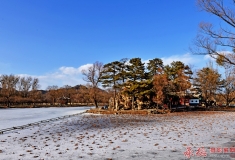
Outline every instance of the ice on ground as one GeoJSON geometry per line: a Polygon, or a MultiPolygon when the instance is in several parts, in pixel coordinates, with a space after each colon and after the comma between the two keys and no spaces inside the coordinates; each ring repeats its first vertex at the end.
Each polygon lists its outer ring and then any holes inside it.
{"type": "Polygon", "coordinates": [[[37,122],[39,121],[62,116],[74,114],[83,112],[91,108],[91,107],[49,107],[47,108],[14,108],[4,109],[0,109],[0,130],[2,129],[24,125],[31,123],[37,122]]]}
{"type": "Polygon", "coordinates": [[[49,160],[54,159],[58,160],[63,159],[121,159],[178,159],[186,159],[184,153],[187,147],[191,147],[195,155],[190,159],[229,159],[233,156],[230,154],[216,154],[210,153],[210,148],[215,147],[228,147],[232,146],[231,141],[234,140],[235,128],[234,119],[235,121],[235,113],[231,112],[196,112],[192,113],[172,113],[168,115],[89,115],[85,114],[46,124],[42,124],[31,128],[12,132],[0,135],[0,159],[40,159],[49,160]],[[195,154],[198,149],[203,147],[207,153],[206,157],[197,157],[195,154]]]}

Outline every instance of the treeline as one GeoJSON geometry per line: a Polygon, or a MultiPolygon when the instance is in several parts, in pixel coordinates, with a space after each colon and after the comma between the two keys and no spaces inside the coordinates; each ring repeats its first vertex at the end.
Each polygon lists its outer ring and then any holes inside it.
{"type": "MultiPolygon", "coordinates": [[[[142,109],[145,101],[150,105],[161,105],[165,104],[172,105],[172,103],[177,103],[181,98],[190,97],[195,97],[205,101],[214,101],[227,104],[228,106],[235,98],[235,77],[232,71],[227,70],[225,79],[222,79],[221,75],[218,70],[213,68],[212,64],[193,73],[192,68],[180,61],[174,61],[168,65],[164,65],[161,59],[157,58],[150,60],[146,64],[142,62],[141,58],[133,58],[131,59],[123,59],[119,61],[114,61],[103,65],[101,62],[96,62],[88,69],[82,71],[86,81],[90,83],[92,88],[94,89],[93,93],[96,95],[95,90],[101,84],[104,87],[111,89],[113,93],[113,99],[111,105],[117,109],[122,105],[127,103],[131,103],[132,110],[138,107],[138,109],[142,109]],[[120,102],[120,98],[125,102],[120,102]]],[[[96,96],[91,97],[95,103],[97,95],[96,96]]]]}
{"type": "MultiPolygon", "coordinates": [[[[0,75],[0,106],[9,107],[14,106],[18,107],[21,106],[26,107],[49,106],[49,105],[56,106],[60,106],[64,105],[67,106],[88,105],[92,105],[91,94],[89,86],[78,85],[73,87],[66,85],[60,88],[56,85],[48,86],[46,90],[39,90],[40,86],[38,78],[26,77],[22,77],[15,75],[0,75]]],[[[99,96],[97,99],[98,103],[103,104],[107,104],[110,97],[108,91],[100,90],[97,92],[99,96]]]]}
{"type": "Polygon", "coordinates": [[[131,106],[132,109],[139,108],[137,109],[147,108],[156,105],[173,105],[174,102],[177,106],[178,100],[188,97],[196,97],[205,101],[209,100],[227,104],[228,105],[235,100],[235,77],[233,71],[226,67],[226,72],[224,80],[216,68],[215,70],[212,65],[201,69],[193,73],[192,68],[180,61],[174,61],[168,65],[164,65],[162,60],[158,58],[150,60],[145,64],[140,58],[125,59],[118,61],[114,61],[103,65],[101,62],[96,62],[88,68],[82,71],[85,81],[89,83],[85,86],[81,85],[73,86],[66,85],[62,87],[54,86],[48,86],[46,90],[39,90],[39,81],[37,78],[27,77],[21,77],[14,75],[0,75],[0,105],[9,107],[13,105],[31,106],[50,105],[74,105],[89,104],[91,103],[97,107],[100,104],[104,105],[109,103],[110,106],[119,109],[120,107],[131,106]]]}

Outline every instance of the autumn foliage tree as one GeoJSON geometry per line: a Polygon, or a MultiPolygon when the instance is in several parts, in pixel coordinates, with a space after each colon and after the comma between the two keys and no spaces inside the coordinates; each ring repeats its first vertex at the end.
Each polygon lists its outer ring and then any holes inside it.
{"type": "Polygon", "coordinates": [[[166,97],[168,93],[166,92],[168,92],[167,88],[169,83],[167,74],[163,73],[164,74],[156,74],[154,77],[153,81],[153,85],[155,93],[155,97],[153,99],[157,104],[157,108],[160,103],[160,105],[164,104],[164,100],[168,97],[166,97]]]}
{"type": "Polygon", "coordinates": [[[215,96],[218,92],[221,87],[223,87],[223,81],[221,78],[221,74],[218,73],[218,71],[210,67],[204,67],[204,68],[200,70],[196,73],[196,77],[194,79],[194,86],[197,87],[200,91],[205,100],[215,100],[215,96]]]}

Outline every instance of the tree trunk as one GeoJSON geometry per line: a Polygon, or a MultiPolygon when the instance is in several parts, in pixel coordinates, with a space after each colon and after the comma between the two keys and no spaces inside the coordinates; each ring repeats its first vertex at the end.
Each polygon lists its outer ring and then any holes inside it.
{"type": "Polygon", "coordinates": [[[10,106],[10,102],[11,101],[7,100],[7,108],[11,107],[10,106]]]}
{"type": "Polygon", "coordinates": [[[98,108],[98,103],[96,99],[94,99],[94,103],[96,108],[98,108]]]}
{"type": "Polygon", "coordinates": [[[10,100],[9,99],[11,98],[7,97],[6,96],[7,102],[7,108],[11,107],[10,106],[10,100]]]}
{"type": "Polygon", "coordinates": [[[132,96],[132,110],[134,110],[134,96],[132,96]]]}
{"type": "Polygon", "coordinates": [[[142,104],[140,104],[142,103],[138,104],[138,110],[141,110],[142,108],[142,104]]]}
{"type": "Polygon", "coordinates": [[[114,91],[114,107],[116,107],[116,88],[114,91]]]}
{"type": "Polygon", "coordinates": [[[229,102],[227,100],[226,105],[226,107],[229,107],[229,102]]]}
{"type": "Polygon", "coordinates": [[[117,98],[115,104],[115,108],[118,112],[119,109],[119,106],[118,99],[117,98]]]}

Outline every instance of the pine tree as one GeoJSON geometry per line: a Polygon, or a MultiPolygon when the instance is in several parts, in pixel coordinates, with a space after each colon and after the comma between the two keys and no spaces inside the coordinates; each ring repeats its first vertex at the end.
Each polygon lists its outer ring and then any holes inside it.
{"type": "Polygon", "coordinates": [[[149,72],[148,73],[150,79],[152,79],[154,76],[155,75],[161,71],[162,71],[164,66],[163,67],[163,63],[161,59],[157,58],[156,58],[152,60],[149,60],[149,63],[147,63],[147,68],[149,72]]]}
{"type": "Polygon", "coordinates": [[[127,73],[128,80],[125,84],[125,88],[124,93],[132,97],[132,109],[134,109],[134,105],[135,97],[138,97],[143,96],[143,93],[141,92],[146,85],[143,83],[145,79],[146,81],[147,79],[145,71],[145,67],[140,58],[133,58],[131,59],[130,59],[129,63],[127,66],[127,70],[126,75],[127,73]]]}
{"type": "Polygon", "coordinates": [[[127,74],[128,80],[133,82],[138,81],[140,81],[146,78],[145,75],[145,67],[140,58],[133,58],[129,60],[129,64],[127,66],[127,74]]]}
{"type": "Polygon", "coordinates": [[[121,63],[119,61],[115,61],[104,65],[103,70],[102,76],[101,79],[103,87],[109,87],[113,89],[114,91],[114,104],[112,105],[116,106],[116,101],[117,89],[120,88],[120,83],[119,83],[121,79],[120,75],[121,71],[121,67],[120,69],[121,63]]]}

